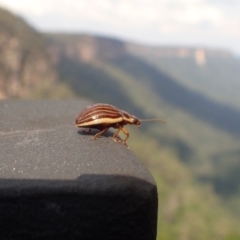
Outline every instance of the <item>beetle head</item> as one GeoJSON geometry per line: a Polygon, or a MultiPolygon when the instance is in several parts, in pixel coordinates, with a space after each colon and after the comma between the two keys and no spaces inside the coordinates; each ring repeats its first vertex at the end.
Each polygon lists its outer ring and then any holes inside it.
{"type": "Polygon", "coordinates": [[[138,118],[132,115],[128,114],[128,113],[123,111],[122,114],[123,112],[123,120],[128,124],[133,124],[138,126],[139,128],[141,123],[140,120],[138,118]]]}
{"type": "Polygon", "coordinates": [[[136,117],[132,115],[131,116],[132,124],[136,125],[139,129],[140,128],[140,124],[141,124],[140,120],[136,117]]]}

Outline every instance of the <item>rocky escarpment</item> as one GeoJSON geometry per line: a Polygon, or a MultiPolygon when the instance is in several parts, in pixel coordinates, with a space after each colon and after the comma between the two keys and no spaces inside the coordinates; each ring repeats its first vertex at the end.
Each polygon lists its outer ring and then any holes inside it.
{"type": "Polygon", "coordinates": [[[32,28],[20,18],[15,16],[7,11],[0,9],[0,98],[17,97],[31,97],[38,88],[42,88],[42,86],[46,86],[46,88],[53,86],[57,76],[51,57],[46,50],[44,37],[32,28]]]}

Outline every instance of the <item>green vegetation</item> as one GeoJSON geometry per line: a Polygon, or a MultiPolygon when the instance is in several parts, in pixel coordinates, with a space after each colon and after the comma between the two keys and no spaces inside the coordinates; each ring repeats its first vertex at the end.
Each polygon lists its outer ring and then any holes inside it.
{"type": "Polygon", "coordinates": [[[193,176],[189,170],[176,158],[176,155],[162,147],[159,147],[159,143],[154,141],[152,137],[136,132],[137,130],[131,129],[131,136],[130,145],[134,151],[142,161],[144,161],[153,175],[157,183],[159,196],[159,223],[158,240],[163,239],[204,239],[230,239],[229,236],[235,236],[238,240],[240,237],[239,233],[235,232],[237,228],[237,223],[232,220],[230,214],[223,209],[219,200],[212,190],[210,185],[200,185],[195,181],[193,176]]]}
{"type": "Polygon", "coordinates": [[[45,98],[50,99],[66,99],[76,97],[76,96],[71,88],[65,83],[59,83],[55,84],[45,81],[47,82],[44,82],[40,85],[34,88],[29,94],[26,98],[33,99],[41,99],[45,98]]]}

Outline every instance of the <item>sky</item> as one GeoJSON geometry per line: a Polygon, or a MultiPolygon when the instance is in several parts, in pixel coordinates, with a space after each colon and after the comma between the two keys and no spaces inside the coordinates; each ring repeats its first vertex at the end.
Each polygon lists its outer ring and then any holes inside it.
{"type": "Polygon", "coordinates": [[[240,56],[240,0],[50,0],[0,0],[0,7],[7,9],[22,17],[29,23],[39,31],[50,32],[85,33],[107,36],[143,44],[147,45],[166,46],[196,46],[229,50],[240,56]]]}

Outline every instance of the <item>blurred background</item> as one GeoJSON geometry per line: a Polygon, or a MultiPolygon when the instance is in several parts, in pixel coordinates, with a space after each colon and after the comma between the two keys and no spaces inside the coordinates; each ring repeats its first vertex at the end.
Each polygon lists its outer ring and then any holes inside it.
{"type": "Polygon", "coordinates": [[[155,178],[159,193],[158,240],[178,239],[183,240],[199,240],[214,239],[233,240],[240,239],[240,60],[240,0],[137,0],[104,0],[100,1],[86,0],[53,1],[39,0],[0,0],[0,99],[13,98],[37,99],[50,98],[76,98],[112,104],[140,118],[162,118],[167,120],[167,124],[161,125],[157,123],[144,123],[139,131],[135,126],[128,126],[131,136],[128,142],[131,149],[148,168],[155,178]]]}

